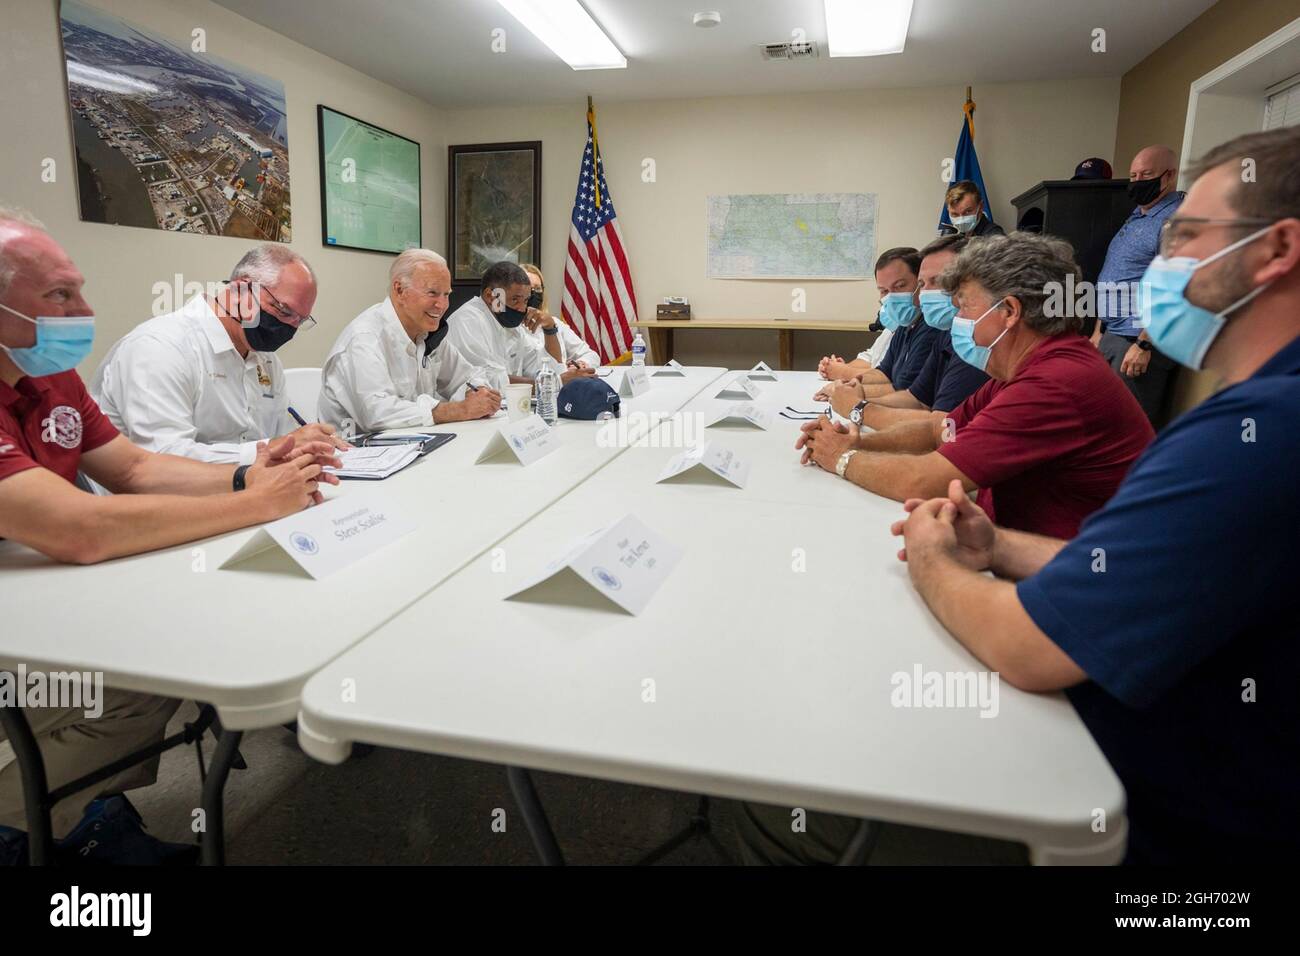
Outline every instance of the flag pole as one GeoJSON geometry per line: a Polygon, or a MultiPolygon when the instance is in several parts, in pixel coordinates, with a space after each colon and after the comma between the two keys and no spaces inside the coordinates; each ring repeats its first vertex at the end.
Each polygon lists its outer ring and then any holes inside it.
{"type": "Polygon", "coordinates": [[[967,85],[963,110],[966,116],[970,135],[973,141],[975,133],[973,122],[973,114],[976,108],[976,105],[972,98],[972,87],[967,85]]]}
{"type": "Polygon", "coordinates": [[[601,208],[601,201],[599,180],[600,162],[600,156],[596,126],[594,108],[592,97],[588,95],[587,99],[588,107],[587,117],[592,130],[593,152],[593,179],[595,206],[601,208]]]}

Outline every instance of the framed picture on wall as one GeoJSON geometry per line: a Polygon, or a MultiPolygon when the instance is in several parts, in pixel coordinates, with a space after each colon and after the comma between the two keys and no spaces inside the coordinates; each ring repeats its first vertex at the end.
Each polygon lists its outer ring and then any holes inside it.
{"type": "Polygon", "coordinates": [[[320,104],[318,118],[323,245],[391,254],[422,245],[420,155],[419,143],[320,104]]]}
{"type": "Polygon", "coordinates": [[[448,259],[454,286],[477,286],[485,268],[498,261],[533,262],[540,261],[541,177],[542,145],[540,141],[449,146],[448,165],[447,230],[448,259]]]}

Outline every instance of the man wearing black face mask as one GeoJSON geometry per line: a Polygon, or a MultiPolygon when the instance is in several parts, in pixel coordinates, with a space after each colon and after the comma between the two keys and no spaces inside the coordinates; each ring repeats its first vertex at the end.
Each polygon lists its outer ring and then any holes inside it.
{"type": "Polygon", "coordinates": [[[1138,303],[1135,291],[1149,263],[1157,255],[1160,233],[1165,222],[1179,207],[1185,194],[1177,191],[1177,156],[1166,146],[1149,146],[1137,152],[1130,166],[1129,197],[1138,205],[1111,241],[1098,281],[1097,306],[1098,322],[1093,333],[1093,341],[1137,399],[1153,425],[1159,417],[1175,366],[1172,360],[1155,350],[1144,328],[1138,322],[1138,303]]]}
{"type": "MultiPolygon", "coordinates": [[[[283,366],[275,352],[300,332],[316,324],[310,315],[316,296],[316,278],[303,258],[279,243],[255,247],[238,262],[225,286],[210,296],[196,295],[178,310],[143,323],[113,346],[90,382],[91,393],[115,427],[141,448],[204,461],[248,465],[254,461],[258,442],[289,434],[296,443],[324,440],[339,448],[347,447],[329,425],[311,424],[298,427],[289,414],[283,366]]],[[[315,409],[297,411],[314,416],[315,409]]]]}
{"type": "Polygon", "coordinates": [[[563,354],[556,333],[554,317],[540,313],[528,303],[532,290],[528,274],[516,263],[502,261],[489,266],[481,278],[480,295],[467,301],[448,318],[448,340],[470,363],[487,371],[493,377],[492,386],[502,392],[508,383],[532,383],[544,364],[550,363],[565,384],[575,377],[594,375],[592,369],[564,368],[563,354]],[[531,313],[540,319],[544,334],[545,352],[538,348],[527,331],[521,326],[531,313]]]}

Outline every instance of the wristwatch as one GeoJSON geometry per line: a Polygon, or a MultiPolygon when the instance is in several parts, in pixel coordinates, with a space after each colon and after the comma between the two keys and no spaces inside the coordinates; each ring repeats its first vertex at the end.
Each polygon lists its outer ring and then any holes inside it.
{"type": "Polygon", "coordinates": [[[1149,340],[1145,340],[1138,338],[1135,343],[1140,350],[1147,352],[1153,351],[1153,343],[1149,340]]]}
{"type": "Polygon", "coordinates": [[[855,425],[861,425],[863,413],[870,401],[863,399],[856,404],[851,411],[849,417],[850,421],[855,425]]]}
{"type": "Polygon", "coordinates": [[[550,336],[558,335],[558,326],[553,326],[551,327],[543,327],[542,330],[545,335],[550,336]]]}
{"type": "Polygon", "coordinates": [[[246,464],[238,466],[234,472],[232,481],[233,491],[238,492],[246,489],[246,474],[251,466],[246,464]]]}
{"type": "Polygon", "coordinates": [[[858,453],[858,449],[851,449],[844,452],[837,461],[836,470],[837,477],[845,478],[848,465],[852,457],[858,453]]]}

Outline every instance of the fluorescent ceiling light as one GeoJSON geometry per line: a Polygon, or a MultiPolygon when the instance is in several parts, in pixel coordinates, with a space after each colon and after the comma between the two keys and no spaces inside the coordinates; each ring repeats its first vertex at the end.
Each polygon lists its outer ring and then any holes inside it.
{"type": "Polygon", "coordinates": [[[829,56],[834,57],[859,57],[901,53],[904,48],[914,0],[824,0],[828,37],[829,56]]]}
{"type": "Polygon", "coordinates": [[[577,0],[497,0],[501,5],[548,47],[575,70],[626,68],[627,60],[596,22],[577,0]]]}

